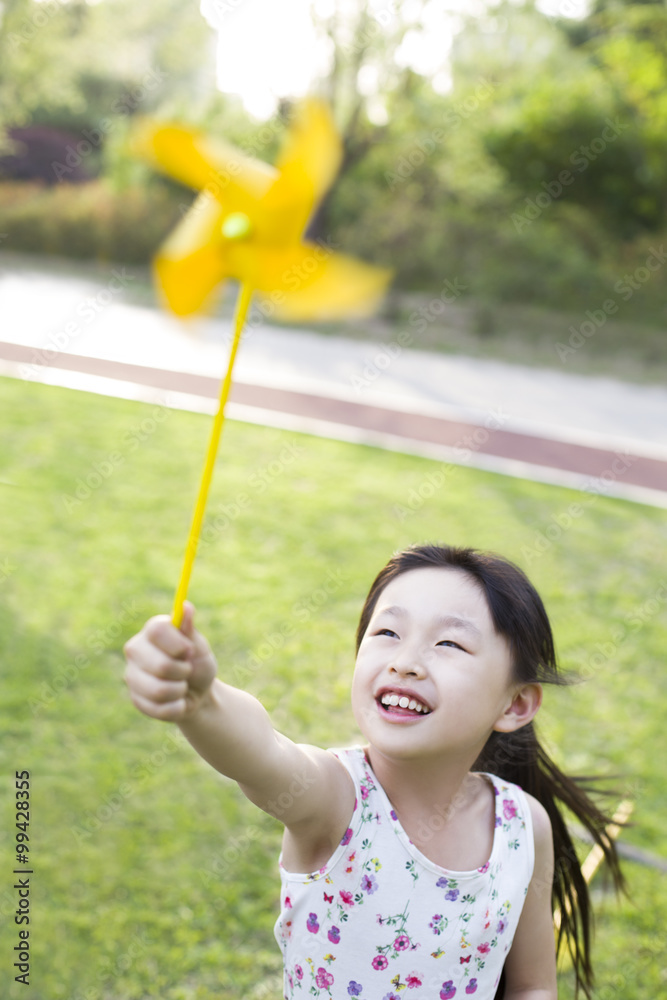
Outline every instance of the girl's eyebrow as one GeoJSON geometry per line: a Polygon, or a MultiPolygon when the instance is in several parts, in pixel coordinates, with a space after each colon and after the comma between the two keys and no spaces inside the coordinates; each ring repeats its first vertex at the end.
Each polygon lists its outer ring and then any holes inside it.
{"type": "MultiPolygon", "coordinates": [[[[458,615],[449,615],[439,616],[434,623],[437,628],[449,628],[467,632],[478,638],[482,638],[482,632],[472,620],[458,615]]],[[[405,610],[399,606],[389,606],[378,610],[378,616],[385,614],[390,616],[399,618],[405,615],[405,610]]]]}

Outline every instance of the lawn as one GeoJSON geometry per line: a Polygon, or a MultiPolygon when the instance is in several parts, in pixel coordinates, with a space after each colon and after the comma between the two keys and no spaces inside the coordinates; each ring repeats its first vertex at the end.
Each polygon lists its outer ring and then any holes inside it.
{"type": "MultiPolygon", "coordinates": [[[[199,760],[175,727],[146,719],[132,707],[122,681],[122,644],[152,614],[170,611],[210,420],[201,416],[3,378],[0,489],[4,529],[0,546],[2,837],[0,963],[3,997],[41,1000],[278,1000],[280,955],[272,935],[278,899],[277,858],[281,827],[247,802],[236,788],[199,760]],[[18,929],[14,922],[14,771],[31,772],[31,988],[13,982],[18,929]]],[[[573,773],[606,775],[615,790],[611,805],[627,795],[635,801],[634,826],[623,834],[623,842],[666,856],[667,804],[664,793],[664,615],[667,593],[665,512],[601,497],[539,556],[533,542],[576,497],[572,491],[460,468],[413,513],[408,499],[438,467],[434,461],[233,422],[226,428],[206,529],[191,588],[200,627],[217,651],[222,677],[260,696],[279,728],[297,741],[339,746],[357,738],[348,702],[356,619],[369,583],[392,551],[413,541],[440,540],[499,550],[525,567],[546,601],[564,667],[587,676],[584,684],[546,692],[540,728],[558,761],[573,773]]],[[[594,888],[598,918],[595,951],[600,1000],[646,1000],[667,990],[665,876],[628,861],[629,899],[618,902],[598,876],[594,888]]],[[[559,997],[573,997],[569,973],[563,974],[559,997]]]]}

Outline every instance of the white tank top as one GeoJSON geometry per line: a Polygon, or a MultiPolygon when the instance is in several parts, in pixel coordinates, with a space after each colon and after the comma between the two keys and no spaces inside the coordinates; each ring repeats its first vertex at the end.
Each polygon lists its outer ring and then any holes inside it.
{"type": "Polygon", "coordinates": [[[283,951],[285,999],[317,997],[335,1000],[452,1000],[474,995],[477,1000],[492,1000],[517,926],[534,866],[534,843],[530,809],[521,788],[489,774],[496,795],[495,828],[491,857],[479,870],[460,872],[443,869],[426,858],[408,838],[360,747],[332,750],[354,778],[356,801],[348,830],[327,864],[317,872],[296,874],[285,871],[280,857],[281,911],[273,931],[283,951]]]}

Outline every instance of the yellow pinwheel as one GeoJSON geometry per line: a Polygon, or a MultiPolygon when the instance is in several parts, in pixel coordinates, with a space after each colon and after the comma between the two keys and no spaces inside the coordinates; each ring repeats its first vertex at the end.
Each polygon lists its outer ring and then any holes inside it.
{"type": "Polygon", "coordinates": [[[270,315],[291,320],[315,320],[370,313],[387,287],[389,272],[335,252],[329,241],[310,242],[302,236],[315,207],[332,183],[341,162],[341,144],[326,104],[311,99],[298,106],[275,167],[249,158],[231,146],[179,126],[146,125],[135,135],[135,149],[162,171],[201,192],[188,213],[159,250],[154,263],[157,282],[171,311],[184,317],[206,308],[220,283],[230,276],[251,286],[259,298],[270,302],[270,315]]]}
{"type": "Polygon", "coordinates": [[[145,123],[134,134],[133,147],[136,153],[173,178],[200,191],[191,208],[159,250],[154,261],[155,279],[169,310],[182,317],[207,309],[219,285],[229,277],[241,283],[235,318],[235,333],[211,436],[172,615],[173,624],[181,626],[183,605],[194,561],[231,384],[233,367],[249,305],[255,292],[268,315],[291,320],[318,320],[371,313],[390,280],[390,273],[334,251],[330,241],[311,242],[302,236],[317,204],[332,183],[341,163],[342,147],[327,106],[313,98],[298,106],[275,167],[248,157],[230,145],[181,126],[145,123]]]}

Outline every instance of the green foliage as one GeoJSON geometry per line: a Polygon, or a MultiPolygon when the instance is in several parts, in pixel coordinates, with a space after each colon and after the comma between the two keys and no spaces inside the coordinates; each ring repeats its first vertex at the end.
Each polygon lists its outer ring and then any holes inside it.
{"type": "Polygon", "coordinates": [[[0,184],[0,230],[7,234],[8,243],[16,252],[35,252],[75,258],[134,263],[147,263],[159,244],[180,218],[193,197],[182,189],[178,192],[165,185],[154,183],[150,188],[136,187],[116,191],[104,180],[76,186],[65,185],[49,188],[36,184],[14,183],[0,184]]]}
{"type": "MultiPolygon", "coordinates": [[[[150,615],[169,610],[211,420],[199,415],[6,379],[0,381],[5,431],[0,444],[0,515],[11,528],[0,546],[0,637],[1,811],[8,872],[13,771],[28,768],[32,776],[31,856],[34,860],[32,1000],[257,1000],[280,995],[280,953],[271,933],[277,911],[280,828],[198,758],[175,727],[144,718],[132,707],[122,684],[122,645],[150,615]],[[121,456],[107,476],[94,475],[113,452],[121,456]]],[[[348,702],[356,619],[370,581],[393,550],[428,538],[497,549],[524,566],[546,600],[563,666],[590,679],[574,688],[547,690],[539,724],[559,763],[572,773],[608,775],[617,800],[629,794],[637,808],[622,841],[665,855],[664,763],[656,751],[664,726],[664,642],[654,598],[664,580],[665,521],[661,511],[600,497],[556,537],[551,526],[578,496],[570,491],[458,467],[447,474],[444,486],[413,510],[409,498],[439,466],[425,459],[231,422],[212,488],[211,514],[244,490],[253,501],[210,535],[198,558],[191,589],[199,624],[218,654],[222,675],[260,696],[280,730],[295,740],[331,746],[358,739],[348,702]],[[288,443],[302,449],[264,491],[253,489],[251,476],[275,461],[288,443]],[[333,570],[343,583],[304,620],[303,609],[333,570]],[[283,625],[294,625],[292,636],[280,642],[283,625]],[[540,535],[554,540],[537,548],[540,535]]],[[[595,880],[598,920],[594,949],[600,995],[636,1000],[659,996],[664,957],[658,929],[667,922],[667,901],[656,873],[627,863],[631,897],[622,903],[601,894],[604,880],[595,880]]],[[[1,953],[11,955],[16,925],[6,919],[0,928],[1,953]]],[[[20,1000],[26,989],[6,977],[6,1000],[20,1000]]],[[[559,997],[573,997],[570,976],[561,976],[559,997]]],[[[0,893],[4,908],[13,898],[7,880],[0,893]]]]}

